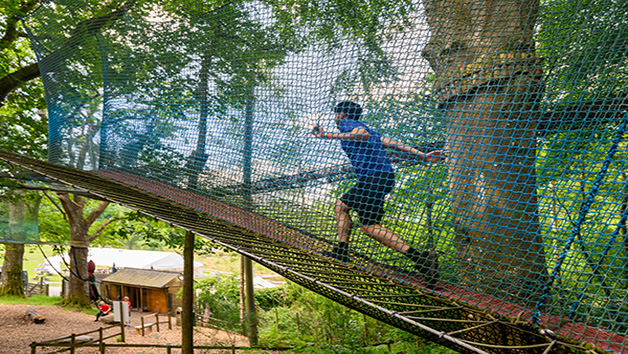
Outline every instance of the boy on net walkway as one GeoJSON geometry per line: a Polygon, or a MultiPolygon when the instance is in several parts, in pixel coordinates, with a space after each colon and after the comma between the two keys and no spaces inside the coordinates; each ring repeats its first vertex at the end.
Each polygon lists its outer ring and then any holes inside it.
{"type": "Polygon", "coordinates": [[[318,138],[340,140],[342,148],[350,160],[358,179],[355,185],[335,203],[335,213],[337,225],[338,243],[331,252],[324,253],[325,256],[332,257],[344,262],[348,262],[349,238],[353,223],[349,211],[354,210],[359,217],[362,231],[374,240],[403,254],[415,263],[415,267],[426,279],[427,286],[434,287],[438,279],[437,255],[429,251],[418,251],[406,243],[393,232],[380,224],[384,214],[385,197],[392,191],[395,183],[395,174],[391,163],[386,153],[386,149],[395,150],[425,162],[438,163],[448,152],[441,150],[423,153],[412,147],[381,135],[359,120],[363,111],[359,104],[349,101],[344,101],[337,104],[334,109],[336,115],[335,122],[340,133],[325,132],[318,124],[313,127],[312,134],[318,138]]]}

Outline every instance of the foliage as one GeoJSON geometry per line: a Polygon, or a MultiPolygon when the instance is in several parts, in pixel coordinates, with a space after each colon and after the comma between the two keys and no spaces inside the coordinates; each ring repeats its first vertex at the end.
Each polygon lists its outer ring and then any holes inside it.
{"type": "Polygon", "coordinates": [[[238,278],[234,275],[228,275],[226,276],[218,276],[202,279],[195,285],[196,289],[201,289],[197,293],[196,300],[199,308],[203,310],[208,309],[211,317],[220,320],[225,328],[235,331],[241,330],[240,323],[240,300],[239,283],[238,278]]]}
{"type": "MultiPolygon", "coordinates": [[[[274,347],[297,346],[301,348],[291,351],[297,353],[381,353],[388,352],[387,345],[381,346],[381,342],[390,342],[394,352],[419,353],[428,353],[417,348],[414,336],[348,309],[344,306],[295,284],[290,281],[280,287],[256,290],[255,294],[260,322],[260,345],[274,347]]],[[[212,317],[220,320],[223,327],[233,330],[240,330],[238,277],[234,275],[228,276],[223,275],[200,280],[196,285],[198,306],[200,310],[209,309],[212,317]]],[[[436,350],[444,350],[437,346],[424,344],[420,347],[426,347],[436,350]]]]}
{"type": "Polygon", "coordinates": [[[628,24],[626,20],[628,13],[628,4],[624,1],[605,1],[585,0],[575,1],[553,0],[544,0],[541,8],[540,29],[537,38],[539,54],[544,58],[546,80],[548,84],[548,101],[568,101],[575,102],[580,99],[588,99],[600,97],[613,97],[619,95],[626,95],[628,57],[625,50],[626,44],[625,40],[628,36],[628,24]]]}

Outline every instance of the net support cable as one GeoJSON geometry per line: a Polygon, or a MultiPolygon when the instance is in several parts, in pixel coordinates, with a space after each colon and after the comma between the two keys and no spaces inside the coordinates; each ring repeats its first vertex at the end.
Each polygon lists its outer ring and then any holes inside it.
{"type": "Polygon", "coordinates": [[[252,259],[294,282],[360,312],[464,353],[514,353],[524,349],[528,353],[542,353],[585,352],[585,347],[569,339],[555,340],[543,335],[529,323],[520,322],[470,306],[462,302],[445,298],[431,293],[420,286],[404,284],[371,271],[367,272],[354,266],[323,258],[305,249],[282,242],[200,212],[191,208],[131,186],[94,173],[48,163],[5,151],[0,151],[0,160],[22,167],[141,212],[199,235],[221,246],[235,251],[252,259]],[[268,245],[280,252],[287,251],[290,258],[275,257],[282,263],[274,261],[263,252],[258,252],[259,247],[234,246],[226,236],[237,235],[241,238],[268,245]],[[291,267],[292,258],[298,258],[310,269],[298,271],[291,267]],[[434,317],[417,317],[412,315],[430,313],[439,315],[434,317]],[[330,268],[333,272],[324,276],[318,276],[330,268]],[[496,338],[487,342],[490,337],[496,338]]]}

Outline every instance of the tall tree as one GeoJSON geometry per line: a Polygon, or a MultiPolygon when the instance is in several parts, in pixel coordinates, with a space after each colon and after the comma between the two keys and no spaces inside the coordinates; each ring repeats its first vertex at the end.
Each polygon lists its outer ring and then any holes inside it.
{"type": "Polygon", "coordinates": [[[0,0],[0,34],[3,36],[0,39],[0,51],[7,60],[0,62],[0,107],[2,107],[8,95],[28,82],[40,76],[39,69],[30,51],[28,42],[25,40],[26,36],[20,24],[19,17],[25,15],[36,8],[39,4],[39,0],[0,0]]]}
{"type": "Polygon", "coordinates": [[[508,298],[514,297],[523,303],[536,301],[547,276],[543,243],[539,230],[535,169],[536,109],[542,89],[542,68],[535,52],[534,32],[539,4],[538,0],[513,1],[509,0],[492,1],[428,0],[425,4],[431,38],[423,53],[435,73],[435,91],[448,122],[448,139],[446,149],[451,151],[448,164],[454,224],[456,228],[461,281],[471,288],[494,294],[506,288],[508,298]]]}
{"type": "MultiPolygon", "coordinates": [[[[9,204],[8,221],[10,231],[13,239],[18,240],[24,240],[28,238],[27,233],[33,231],[28,226],[37,224],[40,197],[38,194],[26,192],[22,190],[18,190],[13,193],[13,198],[9,204]]],[[[0,296],[7,295],[24,296],[23,273],[23,267],[24,243],[6,243],[2,272],[0,280],[0,296]]]]}
{"type": "Polygon", "coordinates": [[[77,194],[72,195],[65,193],[58,193],[58,197],[70,227],[70,265],[71,275],[69,279],[68,290],[61,304],[68,306],[85,307],[90,307],[90,299],[87,292],[86,283],[88,276],[88,249],[89,245],[100,233],[105,226],[116,219],[112,218],[103,223],[96,231],[90,234],[90,228],[107,208],[109,202],[103,201],[99,202],[93,209],[87,211],[86,206],[89,199],[83,197],[77,194]]]}
{"type": "MultiPolygon", "coordinates": [[[[19,21],[19,17],[34,9],[39,3],[35,0],[0,0],[0,106],[0,148],[41,158],[46,154],[46,135],[45,102],[40,81],[35,80],[39,75],[39,70],[27,39],[19,21]]],[[[22,272],[24,245],[17,243],[7,243],[2,269],[0,294],[23,295],[22,272]]],[[[32,194],[17,190],[9,191],[6,187],[2,202],[8,202],[10,225],[11,230],[19,232],[19,224],[29,222],[28,219],[36,221],[39,198],[32,194]]]]}

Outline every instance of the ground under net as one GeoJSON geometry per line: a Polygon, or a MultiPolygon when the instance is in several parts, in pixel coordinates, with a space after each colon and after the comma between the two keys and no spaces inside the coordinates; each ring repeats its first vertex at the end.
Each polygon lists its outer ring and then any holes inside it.
{"type": "MultiPolygon", "coordinates": [[[[120,2],[50,1],[22,20],[37,54],[48,103],[50,162],[92,172],[164,198],[156,205],[133,205],[154,215],[175,219],[179,209],[167,209],[171,201],[198,211],[196,218],[179,222],[202,235],[212,234],[200,223],[210,219],[222,235],[238,229],[225,243],[287,274],[298,273],[309,287],[371,315],[436,338],[442,337],[459,350],[543,352],[558,350],[551,337],[536,336],[544,326],[557,335],[620,353],[626,344],[628,178],[626,174],[627,71],[628,3],[614,1],[439,1],[342,1],[120,2]],[[453,329],[409,313],[398,323],[397,297],[422,306],[435,301],[454,301],[461,309],[435,306],[442,315],[429,317],[467,323],[453,329]],[[340,270],[311,278],[297,269],[312,267],[323,259],[366,280],[348,280],[340,270]],[[463,316],[472,309],[490,310],[498,326],[463,316]],[[383,312],[365,298],[389,293],[383,312]],[[475,333],[464,346],[448,333],[475,333]],[[343,291],[357,282],[368,294],[343,291]],[[510,337],[508,328],[531,328],[510,337]],[[397,296],[380,288],[405,289],[397,296]],[[516,348],[522,343],[539,347],[516,348]]],[[[110,187],[98,187],[112,200],[124,202],[110,187]]],[[[89,177],[76,186],[93,191],[89,177]]]]}

